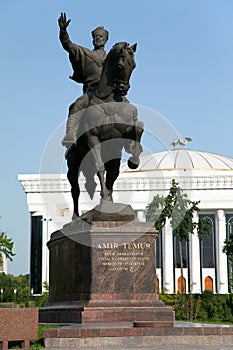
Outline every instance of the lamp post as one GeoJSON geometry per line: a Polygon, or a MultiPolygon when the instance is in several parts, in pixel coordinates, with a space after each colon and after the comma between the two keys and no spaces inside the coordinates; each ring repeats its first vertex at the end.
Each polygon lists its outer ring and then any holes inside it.
{"type": "Polygon", "coordinates": [[[3,301],[3,293],[4,291],[2,287],[0,291],[1,293],[1,304],[3,301]]]}
{"type": "Polygon", "coordinates": [[[16,307],[16,298],[17,290],[18,289],[14,288],[14,307],[16,307]]]}
{"type": "Polygon", "coordinates": [[[31,294],[31,300],[33,300],[34,290],[34,288],[31,288],[31,292],[30,290],[31,294]]]}

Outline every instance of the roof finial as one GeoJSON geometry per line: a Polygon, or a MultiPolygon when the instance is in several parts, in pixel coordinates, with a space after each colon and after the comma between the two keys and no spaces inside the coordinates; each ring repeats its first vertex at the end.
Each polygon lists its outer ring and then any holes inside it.
{"type": "Polygon", "coordinates": [[[171,144],[174,148],[178,145],[185,147],[188,142],[192,141],[193,140],[189,137],[185,137],[183,140],[180,138],[175,139],[171,144]]]}

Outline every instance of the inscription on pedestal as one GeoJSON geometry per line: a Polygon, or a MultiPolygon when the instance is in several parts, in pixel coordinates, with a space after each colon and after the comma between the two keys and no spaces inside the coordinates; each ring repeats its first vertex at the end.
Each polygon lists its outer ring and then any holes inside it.
{"type": "Polygon", "coordinates": [[[156,276],[155,267],[155,236],[146,233],[141,236],[132,232],[127,234],[117,233],[108,233],[106,232],[93,235],[93,241],[92,262],[93,270],[91,287],[93,293],[107,293],[118,294],[123,293],[127,294],[138,293],[155,293],[155,280],[156,276]]]}
{"type": "Polygon", "coordinates": [[[98,255],[97,261],[100,266],[107,267],[111,271],[129,271],[132,273],[137,272],[141,267],[145,266],[149,259],[149,254],[151,247],[150,243],[124,243],[120,246],[118,243],[113,242],[103,243],[98,245],[97,250],[100,251],[98,255]]]}

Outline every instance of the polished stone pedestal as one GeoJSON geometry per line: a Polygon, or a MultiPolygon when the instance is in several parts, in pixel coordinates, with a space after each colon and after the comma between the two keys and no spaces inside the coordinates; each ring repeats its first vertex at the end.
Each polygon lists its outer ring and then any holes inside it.
{"type": "Polygon", "coordinates": [[[155,246],[156,238],[156,232],[151,224],[135,222],[127,223],[119,221],[94,221],[89,225],[79,221],[67,226],[63,232],[59,231],[53,233],[48,244],[50,255],[50,290],[48,304],[40,310],[40,322],[57,323],[80,323],[84,324],[95,323],[114,323],[129,322],[135,327],[162,327],[173,326],[174,320],[174,314],[171,308],[159,301],[156,292],[155,246]]]}

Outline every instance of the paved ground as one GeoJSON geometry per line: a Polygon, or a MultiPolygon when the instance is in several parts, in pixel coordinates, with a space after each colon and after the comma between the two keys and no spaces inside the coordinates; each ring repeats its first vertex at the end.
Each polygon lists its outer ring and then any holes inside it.
{"type": "Polygon", "coordinates": [[[226,328],[233,327],[233,325],[232,324],[226,325],[228,324],[223,325],[225,324],[211,324],[197,323],[187,322],[179,321],[175,321],[175,322],[174,326],[177,327],[222,327],[226,328]]]}
{"type": "MultiPolygon", "coordinates": [[[[121,350],[127,350],[125,349],[132,350],[232,350],[232,345],[225,345],[221,346],[213,345],[195,345],[191,346],[183,345],[178,345],[160,346],[156,346],[156,345],[152,347],[135,347],[121,348],[121,350]]],[[[113,347],[111,348],[103,348],[100,350],[119,350],[119,348],[113,347]]],[[[94,348],[80,348],[77,350],[94,350],[94,348]]],[[[71,350],[71,348],[62,348],[62,350],[71,350]]],[[[56,349],[54,348],[54,350],[58,350],[56,349]]]]}

